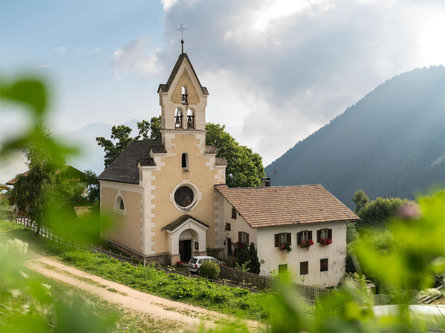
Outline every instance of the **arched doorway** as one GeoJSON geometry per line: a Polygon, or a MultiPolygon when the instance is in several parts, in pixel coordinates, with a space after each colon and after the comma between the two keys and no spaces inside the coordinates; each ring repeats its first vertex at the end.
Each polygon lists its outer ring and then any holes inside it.
{"type": "Polygon", "coordinates": [[[187,262],[192,258],[195,247],[195,243],[198,243],[198,235],[195,230],[190,229],[186,229],[180,234],[179,239],[179,248],[180,260],[183,262],[187,262]]]}

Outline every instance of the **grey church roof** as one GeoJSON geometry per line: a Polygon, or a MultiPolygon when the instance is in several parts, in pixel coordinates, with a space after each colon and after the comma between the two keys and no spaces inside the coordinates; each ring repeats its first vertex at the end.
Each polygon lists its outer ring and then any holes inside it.
{"type": "Polygon", "coordinates": [[[106,180],[113,181],[136,184],[139,184],[139,177],[138,162],[140,162],[142,166],[154,166],[155,164],[154,160],[148,155],[151,148],[155,153],[160,152],[165,152],[165,148],[160,144],[159,140],[141,140],[139,141],[133,141],[98,177],[99,180],[106,180]]]}
{"type": "Polygon", "coordinates": [[[187,53],[184,53],[179,56],[177,61],[170,75],[166,84],[160,84],[158,89],[158,93],[160,91],[167,92],[173,82],[174,78],[175,78],[184,59],[187,59],[192,69],[193,73],[198,81],[200,87],[204,95],[209,95],[207,88],[202,86],[190,60],[187,55],[187,53]]]}

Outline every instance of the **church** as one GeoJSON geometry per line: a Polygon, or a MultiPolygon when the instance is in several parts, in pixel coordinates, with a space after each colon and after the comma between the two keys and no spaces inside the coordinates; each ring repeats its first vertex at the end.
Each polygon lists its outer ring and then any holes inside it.
{"type": "Polygon", "coordinates": [[[227,161],[217,156],[217,148],[205,144],[206,109],[209,92],[201,83],[186,53],[181,52],[165,85],[160,84],[157,92],[161,109],[161,139],[133,141],[99,176],[100,188],[100,209],[115,214],[116,222],[114,228],[102,232],[101,237],[121,250],[147,260],[172,265],[179,261],[188,261],[192,256],[209,255],[222,259],[230,259],[234,254],[236,244],[253,242],[257,249],[263,276],[288,269],[301,278],[301,283],[328,286],[336,285],[344,275],[346,252],[346,223],[359,218],[321,185],[310,185],[274,187],[267,183],[257,188],[230,188],[225,185],[227,161]]]}

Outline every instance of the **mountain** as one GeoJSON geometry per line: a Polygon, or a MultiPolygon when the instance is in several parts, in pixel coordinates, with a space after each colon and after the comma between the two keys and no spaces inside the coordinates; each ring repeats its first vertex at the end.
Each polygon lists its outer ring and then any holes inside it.
{"type": "Polygon", "coordinates": [[[398,75],[382,84],[331,122],[290,149],[266,168],[266,172],[272,179],[272,185],[287,185],[320,183],[333,193],[348,206],[354,206],[351,200],[355,191],[363,189],[370,198],[391,196],[413,198],[417,192],[427,192],[433,185],[445,187],[445,66],[434,66],[428,68],[418,69],[398,75]]]}

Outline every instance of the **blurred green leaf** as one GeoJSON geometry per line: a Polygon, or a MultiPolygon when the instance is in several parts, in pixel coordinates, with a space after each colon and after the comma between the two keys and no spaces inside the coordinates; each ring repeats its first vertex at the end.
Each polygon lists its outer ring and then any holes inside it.
{"type": "Polygon", "coordinates": [[[3,83],[0,89],[0,97],[6,99],[16,102],[25,104],[30,107],[33,112],[36,118],[41,118],[45,111],[47,106],[47,92],[44,84],[39,79],[33,78],[25,78],[16,81],[9,85],[3,83]]]}

